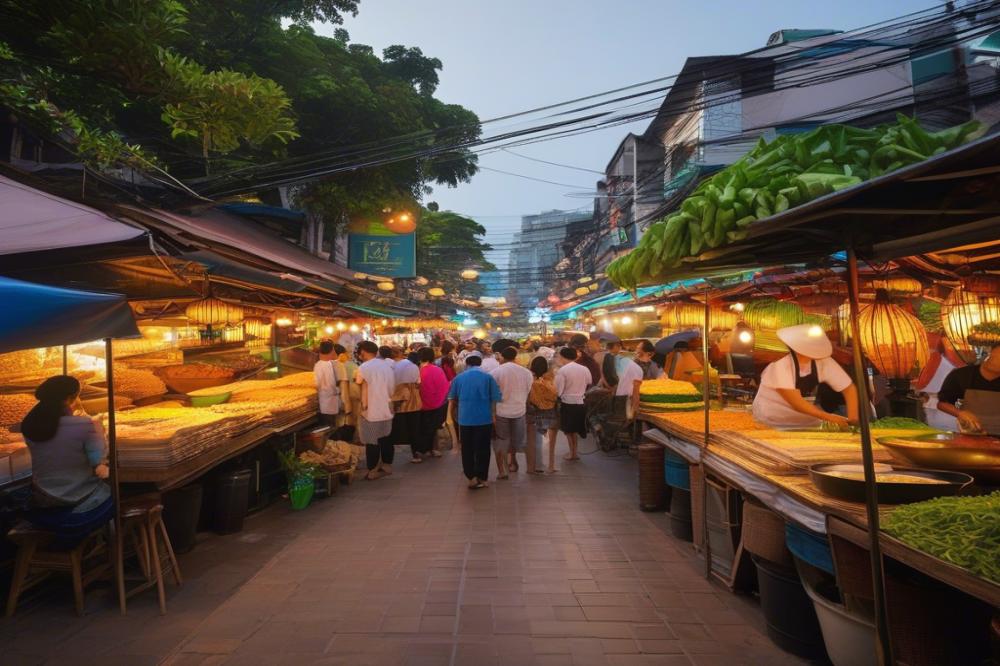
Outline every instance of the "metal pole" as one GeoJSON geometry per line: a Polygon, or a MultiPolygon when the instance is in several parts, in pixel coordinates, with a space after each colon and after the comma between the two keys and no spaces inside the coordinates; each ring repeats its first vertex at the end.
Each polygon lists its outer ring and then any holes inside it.
{"type": "MultiPolygon", "coordinates": [[[[120,496],[116,434],[116,422],[114,384],[112,339],[106,337],[105,342],[106,378],[108,407],[107,418],[107,431],[109,478],[112,493],[114,525],[116,544],[112,547],[116,548],[115,559],[115,582],[120,593],[123,589],[123,572],[120,564],[122,560],[122,554],[116,551],[123,542],[120,509],[120,496]]],[[[119,598],[121,613],[125,613],[125,598],[119,598]]]]}
{"type": "MultiPolygon", "coordinates": [[[[707,451],[709,443],[710,413],[710,370],[708,337],[711,324],[711,311],[709,297],[709,287],[706,283],[704,295],[704,324],[702,340],[703,364],[703,383],[704,423],[703,454],[707,451]]],[[[703,540],[702,544],[705,555],[705,577],[710,578],[712,570],[712,561],[709,537],[707,511],[708,513],[708,486],[704,465],[700,463],[702,476],[701,490],[702,522],[701,527],[703,540]]]]}
{"type": "Polygon", "coordinates": [[[882,559],[879,538],[880,533],[878,504],[870,426],[870,403],[866,373],[860,343],[861,339],[858,320],[859,302],[859,278],[856,252],[852,246],[847,249],[849,308],[852,336],[853,363],[859,404],[858,411],[865,482],[866,511],[870,541],[869,547],[875,608],[876,654],[880,665],[892,664],[891,642],[889,637],[884,589],[882,559]]]}
{"type": "Polygon", "coordinates": [[[68,349],[67,345],[62,345],[62,375],[68,375],[68,349]]]}

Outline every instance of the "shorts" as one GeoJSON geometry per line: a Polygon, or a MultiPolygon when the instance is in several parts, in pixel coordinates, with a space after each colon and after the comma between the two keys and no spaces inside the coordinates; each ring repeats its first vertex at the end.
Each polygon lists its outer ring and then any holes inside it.
{"type": "Polygon", "coordinates": [[[588,432],[587,428],[586,411],[585,405],[579,404],[570,404],[562,403],[560,406],[560,429],[563,433],[570,434],[577,434],[585,438],[588,432]]]}
{"type": "Polygon", "coordinates": [[[393,421],[387,420],[371,422],[360,416],[359,419],[359,436],[362,444],[370,445],[374,445],[378,444],[380,439],[387,437],[391,434],[393,421]]]}
{"type": "Polygon", "coordinates": [[[498,453],[506,453],[512,450],[516,452],[524,452],[526,445],[526,420],[525,416],[510,418],[497,416],[494,434],[493,447],[498,453]]]}

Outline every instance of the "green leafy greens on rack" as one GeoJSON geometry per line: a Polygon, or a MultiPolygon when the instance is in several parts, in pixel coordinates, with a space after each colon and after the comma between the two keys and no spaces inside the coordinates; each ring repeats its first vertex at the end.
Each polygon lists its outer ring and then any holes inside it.
{"type": "Polygon", "coordinates": [[[883,522],[884,531],[911,546],[994,582],[1000,583],[1000,491],[986,495],[970,497],[957,496],[944,497],[902,506],[893,510],[883,522]]]}
{"type": "Polygon", "coordinates": [[[896,123],[865,129],[837,124],[822,126],[806,133],[783,135],[768,143],[762,137],[747,155],[703,181],[681,204],[680,209],[654,224],[647,230],[635,250],[611,263],[606,270],[607,275],[618,287],[631,289],[641,284],[653,282],[666,271],[680,266],[685,259],[699,256],[703,251],[745,239],[750,224],[812,200],[939,154],[962,144],[981,126],[976,120],[937,132],[926,132],[914,119],[899,114],[896,123]]]}

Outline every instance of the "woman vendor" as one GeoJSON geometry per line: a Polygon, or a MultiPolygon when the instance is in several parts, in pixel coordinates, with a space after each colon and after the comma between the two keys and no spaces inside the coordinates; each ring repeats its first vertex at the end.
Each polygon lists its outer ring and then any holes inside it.
{"type": "Polygon", "coordinates": [[[980,363],[953,369],[946,377],[938,393],[937,410],[956,417],[962,431],[978,433],[983,432],[1000,433],[1000,371],[1000,344],[992,348],[989,355],[980,363]],[[961,402],[961,407],[956,406],[961,402]]]}
{"type": "Polygon", "coordinates": [[[29,448],[32,461],[32,510],[25,517],[37,527],[56,533],[55,547],[71,548],[93,531],[107,523],[112,518],[113,510],[110,486],[104,481],[110,472],[106,463],[107,445],[102,428],[79,408],[80,383],[75,377],[60,375],[45,380],[34,392],[38,402],[21,422],[21,432],[29,448]]]}
{"type": "Polygon", "coordinates": [[[824,421],[843,426],[856,422],[858,409],[856,388],[847,373],[831,358],[832,344],[818,325],[803,324],[779,329],[776,334],[792,352],[769,365],[762,374],[759,389],[753,403],[753,413],[755,420],[770,427],[791,429],[816,427],[824,421]],[[832,391],[843,395],[848,417],[827,412],[805,398],[815,394],[822,384],[832,391]]]}

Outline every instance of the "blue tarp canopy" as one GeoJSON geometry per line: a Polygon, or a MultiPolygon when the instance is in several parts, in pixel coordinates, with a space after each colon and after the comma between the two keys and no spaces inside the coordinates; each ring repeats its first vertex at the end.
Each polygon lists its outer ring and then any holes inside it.
{"type": "Polygon", "coordinates": [[[137,337],[139,333],[127,300],[121,295],[74,290],[40,285],[0,276],[0,302],[3,306],[0,322],[0,353],[26,349],[82,343],[105,338],[137,337]]]}

